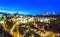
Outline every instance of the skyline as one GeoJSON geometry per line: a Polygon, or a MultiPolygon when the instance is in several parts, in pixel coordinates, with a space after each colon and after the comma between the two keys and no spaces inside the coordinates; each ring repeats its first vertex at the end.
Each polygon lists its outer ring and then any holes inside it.
{"type": "Polygon", "coordinates": [[[10,13],[16,13],[18,11],[20,13],[31,15],[43,14],[45,12],[50,12],[48,13],[55,12],[57,13],[55,14],[60,14],[60,1],[59,3],[60,0],[0,0],[0,11],[3,12],[7,13],[5,12],[10,13]]]}

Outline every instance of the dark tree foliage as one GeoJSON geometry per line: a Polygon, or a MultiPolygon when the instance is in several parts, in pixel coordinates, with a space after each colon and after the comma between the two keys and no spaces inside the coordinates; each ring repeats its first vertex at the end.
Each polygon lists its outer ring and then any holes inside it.
{"type": "Polygon", "coordinates": [[[52,32],[60,33],[60,17],[56,17],[58,18],[55,20],[51,20],[51,25],[49,26],[50,30],[54,31],[52,32]]]}

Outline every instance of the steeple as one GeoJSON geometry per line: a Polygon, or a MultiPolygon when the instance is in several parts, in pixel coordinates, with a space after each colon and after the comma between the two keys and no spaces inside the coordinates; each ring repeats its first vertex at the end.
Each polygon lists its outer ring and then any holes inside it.
{"type": "Polygon", "coordinates": [[[18,10],[16,14],[18,15],[18,10]]]}
{"type": "Polygon", "coordinates": [[[53,10],[53,15],[55,15],[55,12],[53,10]]]}
{"type": "Polygon", "coordinates": [[[44,15],[48,15],[48,12],[44,12],[44,15]]]}

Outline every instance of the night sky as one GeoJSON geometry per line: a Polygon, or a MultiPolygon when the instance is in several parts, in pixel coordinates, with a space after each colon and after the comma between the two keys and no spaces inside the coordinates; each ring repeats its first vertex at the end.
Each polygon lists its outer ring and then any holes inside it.
{"type": "Polygon", "coordinates": [[[59,11],[60,13],[60,0],[0,0],[0,12],[10,13],[13,14],[11,13],[16,13],[18,11],[21,15],[21,13],[29,15],[33,15],[42,14],[45,12],[50,12],[48,13],[56,12],[56,14],[60,14],[59,11]]]}

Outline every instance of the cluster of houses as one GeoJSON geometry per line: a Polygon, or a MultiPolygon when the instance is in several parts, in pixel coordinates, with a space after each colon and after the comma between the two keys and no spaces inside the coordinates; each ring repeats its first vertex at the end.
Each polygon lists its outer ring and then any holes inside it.
{"type": "Polygon", "coordinates": [[[51,19],[56,20],[57,17],[60,17],[60,15],[35,15],[35,16],[32,15],[32,16],[27,16],[28,15],[18,14],[18,12],[14,14],[6,14],[6,13],[0,13],[0,24],[1,22],[3,23],[2,21],[4,21],[4,19],[6,19],[6,18],[13,18],[13,20],[20,20],[17,22],[18,25],[18,22],[22,22],[23,23],[34,21],[36,20],[36,21],[45,22],[45,23],[50,23],[50,21],[51,19]],[[17,19],[14,19],[15,16],[17,19]],[[3,17],[3,18],[2,17],[3,17]],[[3,19],[3,20],[2,20],[3,19]]]}

